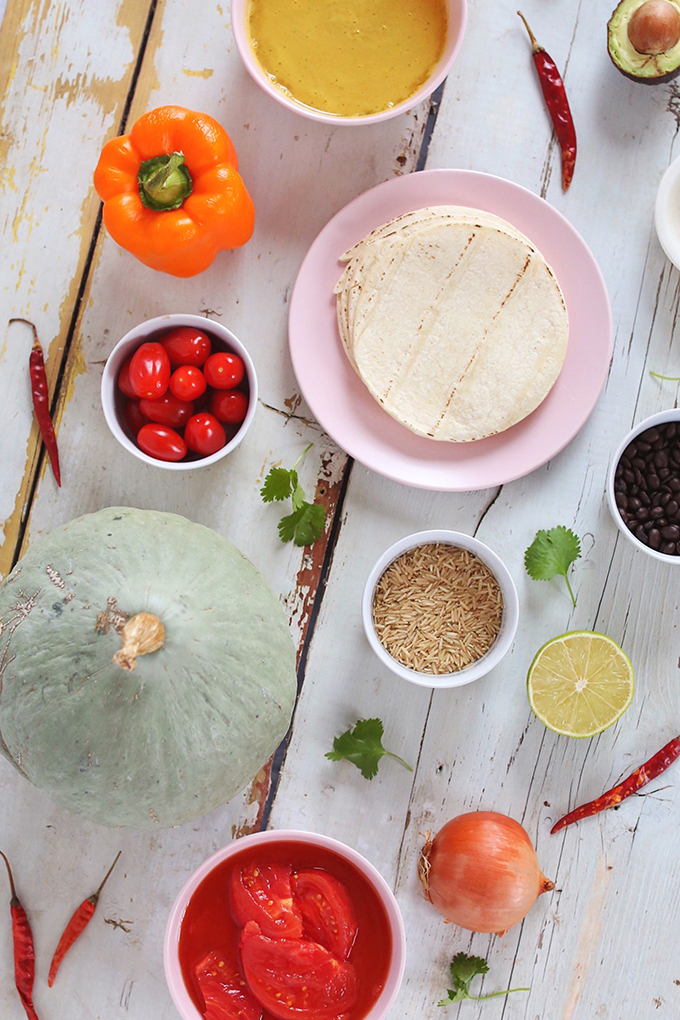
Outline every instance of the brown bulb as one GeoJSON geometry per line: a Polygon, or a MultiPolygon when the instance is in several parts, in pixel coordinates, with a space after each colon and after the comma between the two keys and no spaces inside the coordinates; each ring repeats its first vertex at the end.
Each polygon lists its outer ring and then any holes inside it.
{"type": "Polygon", "coordinates": [[[628,27],[628,37],[632,46],[638,53],[654,55],[662,53],[673,48],[680,40],[680,10],[669,0],[646,0],[635,12],[631,18],[628,27]]]}

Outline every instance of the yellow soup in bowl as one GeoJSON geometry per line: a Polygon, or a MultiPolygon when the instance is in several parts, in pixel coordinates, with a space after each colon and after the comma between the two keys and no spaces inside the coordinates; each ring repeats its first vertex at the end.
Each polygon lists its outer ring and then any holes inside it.
{"type": "Polygon", "coordinates": [[[431,75],[445,49],[448,25],[447,0],[251,0],[247,15],[250,44],[257,60],[271,81],[288,96],[310,108],[343,117],[362,117],[388,110],[415,94],[431,75]]]}

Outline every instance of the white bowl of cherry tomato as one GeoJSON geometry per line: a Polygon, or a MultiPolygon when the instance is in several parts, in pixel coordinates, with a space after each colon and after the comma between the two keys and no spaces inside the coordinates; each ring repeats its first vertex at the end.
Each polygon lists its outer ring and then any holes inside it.
{"type": "Polygon", "coordinates": [[[103,373],[101,391],[103,410],[109,429],[124,448],[146,463],[172,470],[186,470],[210,465],[228,454],[241,442],[253,418],[257,403],[257,379],[252,361],[244,346],[233,333],[221,324],[197,315],[171,314],[150,319],[129,331],[111,352],[103,373]]]}
{"type": "Polygon", "coordinates": [[[265,831],[234,840],[203,863],[183,886],[170,913],[164,940],[164,965],[167,984],[182,1020],[237,1017],[247,1020],[326,1020],[334,1016],[346,1020],[384,1020],[396,997],[403,977],[406,955],[404,925],[393,892],[376,869],[355,850],[329,837],[301,831],[265,831]]]}

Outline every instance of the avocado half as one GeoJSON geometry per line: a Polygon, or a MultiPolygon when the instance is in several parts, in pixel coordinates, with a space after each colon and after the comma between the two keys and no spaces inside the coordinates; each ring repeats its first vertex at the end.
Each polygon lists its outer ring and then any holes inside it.
{"type": "MultiPolygon", "coordinates": [[[[680,74],[680,39],[668,49],[658,53],[638,52],[629,39],[629,27],[631,20],[638,10],[647,4],[649,0],[622,0],[613,12],[608,24],[608,50],[611,58],[617,69],[629,79],[646,84],[657,84],[670,81],[680,74]]],[[[680,17],[680,0],[662,0],[675,9],[680,17]]]]}

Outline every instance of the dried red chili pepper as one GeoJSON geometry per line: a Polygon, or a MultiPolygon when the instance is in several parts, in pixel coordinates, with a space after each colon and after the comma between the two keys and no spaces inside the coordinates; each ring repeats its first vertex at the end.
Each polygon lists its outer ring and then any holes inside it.
{"type": "Polygon", "coordinates": [[[16,894],[12,872],[6,855],[0,850],[0,854],[5,862],[10,882],[11,896],[10,906],[11,910],[13,938],[15,973],[15,982],[17,990],[29,1020],[38,1020],[32,1000],[35,969],[35,958],[33,936],[27,916],[16,894]]]}
{"type": "Polygon", "coordinates": [[[96,892],[89,897],[76,909],[68,923],[61,937],[51,962],[47,986],[52,987],[62,961],[67,952],[85,929],[95,912],[98,901],[103,888],[111,874],[122,852],[120,850],[96,892]]]}
{"type": "Polygon", "coordinates": [[[31,321],[21,318],[10,318],[9,323],[21,322],[30,326],[33,332],[34,341],[29,360],[29,368],[33,403],[36,417],[42,438],[49,457],[57,485],[61,486],[59,459],[56,437],[50,413],[48,388],[42,347],[38,339],[36,327],[31,321]]]}
{"type": "Polygon", "coordinates": [[[616,806],[626,798],[657,777],[669,767],[680,755],[680,735],[668,742],[662,749],[619,784],[596,799],[577,808],[560,819],[551,829],[551,834],[583,818],[592,816],[608,808],[616,806]]]}
{"type": "Polygon", "coordinates": [[[532,46],[532,53],[545,101],[561,148],[562,166],[562,184],[565,191],[569,188],[574,172],[577,145],[575,129],[563,81],[555,63],[543,47],[538,44],[523,14],[517,11],[528,32],[532,46]]]}

